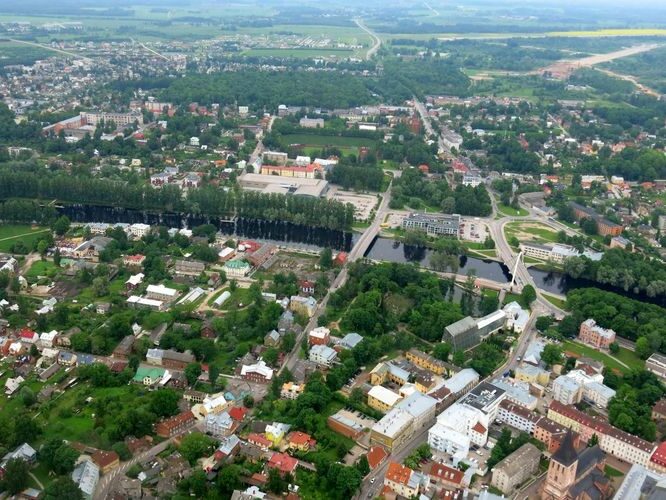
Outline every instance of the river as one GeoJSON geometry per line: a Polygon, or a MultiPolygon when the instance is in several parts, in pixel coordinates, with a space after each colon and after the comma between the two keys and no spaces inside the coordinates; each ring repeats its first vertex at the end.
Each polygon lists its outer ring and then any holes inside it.
{"type": "Polygon", "coordinates": [[[666,297],[649,297],[643,293],[638,294],[633,292],[588,280],[579,278],[573,278],[563,273],[555,271],[546,271],[532,267],[527,270],[534,280],[536,286],[544,291],[562,295],[566,295],[569,291],[580,288],[592,287],[615,293],[628,298],[658,305],[666,308],[666,297]]]}
{"type": "MultiPolygon", "coordinates": [[[[371,259],[391,262],[404,263],[408,262],[417,263],[424,267],[429,267],[430,258],[434,251],[428,248],[405,245],[399,241],[377,236],[370,246],[365,256],[371,259]]],[[[472,269],[477,277],[491,280],[503,283],[511,280],[511,275],[507,266],[500,262],[465,256],[460,256],[458,274],[466,274],[472,269]]]]}
{"type": "Polygon", "coordinates": [[[153,225],[161,225],[171,228],[191,228],[204,224],[212,224],[224,234],[239,237],[282,244],[286,243],[308,249],[314,249],[327,247],[340,251],[350,251],[354,241],[353,233],[349,232],[299,225],[283,221],[273,221],[239,218],[233,221],[217,218],[174,213],[158,213],[129,209],[88,205],[65,205],[57,208],[59,214],[67,216],[72,222],[81,223],[95,222],[114,223],[143,223],[153,225]]]}

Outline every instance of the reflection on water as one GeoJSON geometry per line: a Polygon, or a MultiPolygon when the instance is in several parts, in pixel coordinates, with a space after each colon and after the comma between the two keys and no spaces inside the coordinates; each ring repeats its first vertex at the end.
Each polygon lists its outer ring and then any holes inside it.
{"type": "Polygon", "coordinates": [[[189,214],[167,213],[158,213],[120,208],[88,205],[69,205],[57,208],[59,213],[68,217],[74,222],[82,223],[91,222],[120,223],[142,223],[180,228],[185,227],[190,228],[205,224],[212,224],[225,234],[260,240],[293,244],[308,248],[326,247],[341,251],[350,251],[353,243],[352,233],[348,232],[299,225],[282,221],[271,221],[252,219],[237,219],[232,221],[211,217],[196,216],[189,214]]]}
{"type": "MultiPolygon", "coordinates": [[[[378,260],[401,263],[410,262],[417,263],[424,267],[429,267],[430,258],[434,251],[425,247],[406,245],[398,241],[389,238],[377,237],[370,246],[365,256],[374,260],[378,260]]],[[[459,267],[458,274],[465,274],[470,270],[474,269],[477,277],[488,279],[499,282],[505,282],[510,281],[511,277],[509,270],[505,264],[490,260],[484,260],[462,255],[459,259],[459,267]]]]}

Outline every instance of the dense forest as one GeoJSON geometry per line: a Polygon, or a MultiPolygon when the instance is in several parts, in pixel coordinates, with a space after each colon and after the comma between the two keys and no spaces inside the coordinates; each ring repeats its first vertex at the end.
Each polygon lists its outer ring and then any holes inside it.
{"type": "Polygon", "coordinates": [[[151,211],[185,213],[214,217],[234,215],[247,218],[288,221],[297,224],[341,230],[350,228],[353,222],[353,206],[324,199],[241,191],[237,190],[225,191],[208,187],[190,190],[186,198],[182,198],[181,190],[175,186],[166,186],[156,189],[148,185],[134,185],[110,180],[74,177],[68,175],[24,170],[19,172],[0,167],[0,199],[25,198],[117,207],[151,211]]]}
{"type": "Polygon", "coordinates": [[[435,207],[445,213],[456,213],[461,215],[480,216],[486,216],[492,213],[491,201],[487,191],[483,185],[475,187],[458,185],[453,191],[444,179],[428,181],[425,176],[420,170],[412,168],[403,171],[402,175],[394,181],[392,191],[391,208],[399,209],[407,206],[416,210],[426,207],[435,207]]]}
{"type": "Polygon", "coordinates": [[[599,261],[593,261],[585,257],[570,257],[564,263],[564,271],[573,278],[583,278],[628,291],[632,291],[636,293],[644,293],[649,297],[660,297],[666,295],[666,265],[660,262],[637,253],[631,253],[618,248],[607,250],[599,261]]]}

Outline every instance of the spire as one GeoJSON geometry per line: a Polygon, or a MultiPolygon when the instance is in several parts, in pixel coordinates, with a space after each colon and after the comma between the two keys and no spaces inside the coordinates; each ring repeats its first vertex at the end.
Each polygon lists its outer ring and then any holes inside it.
{"type": "Polygon", "coordinates": [[[578,454],[575,449],[573,443],[574,441],[571,429],[568,429],[566,434],[562,443],[555,453],[552,455],[551,459],[561,464],[566,467],[568,467],[578,460],[578,454]]]}

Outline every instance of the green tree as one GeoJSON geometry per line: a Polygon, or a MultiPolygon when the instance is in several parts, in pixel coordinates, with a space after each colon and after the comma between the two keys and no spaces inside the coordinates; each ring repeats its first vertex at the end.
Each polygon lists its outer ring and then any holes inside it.
{"type": "Polygon", "coordinates": [[[325,248],[321,251],[319,261],[319,265],[322,269],[326,270],[331,268],[333,264],[332,251],[330,248],[325,248]]]}
{"type": "Polygon", "coordinates": [[[283,477],[278,469],[274,468],[269,470],[268,479],[266,484],[266,488],[271,492],[280,495],[286,491],[288,483],[283,477]]]}
{"type": "Polygon", "coordinates": [[[172,389],[160,389],[151,393],[150,394],[149,407],[151,411],[159,417],[168,417],[174,415],[178,412],[178,403],[180,399],[180,394],[172,389]]]}
{"type": "Polygon", "coordinates": [[[230,498],[234,490],[240,488],[242,484],[240,479],[243,473],[242,469],[239,465],[233,464],[224,465],[219,472],[217,478],[216,483],[219,493],[226,498],[230,498]]]}
{"type": "Polygon", "coordinates": [[[532,303],[537,297],[536,291],[532,285],[525,285],[522,290],[520,297],[521,297],[521,301],[525,307],[530,307],[532,303]]]}
{"type": "Polygon", "coordinates": [[[29,478],[29,464],[20,458],[13,458],[8,461],[4,469],[4,477],[2,482],[6,490],[9,494],[14,495],[24,490],[28,486],[29,478]]]}
{"type": "Polygon", "coordinates": [[[563,358],[562,350],[559,345],[553,344],[547,344],[544,348],[541,354],[541,360],[548,366],[550,366],[561,363],[563,358]]]}
{"type": "Polygon", "coordinates": [[[357,461],[355,465],[355,466],[361,475],[363,477],[367,476],[370,472],[370,469],[368,461],[366,455],[362,455],[357,461]]]}
{"type": "Polygon", "coordinates": [[[60,216],[54,223],[52,227],[53,231],[59,236],[63,236],[70,229],[71,223],[67,216],[60,216]]]}
{"type": "Polygon", "coordinates": [[[102,277],[98,277],[93,279],[92,286],[94,295],[97,297],[102,297],[108,294],[109,289],[108,286],[108,280],[102,277]]]}
{"type": "Polygon", "coordinates": [[[182,439],[179,450],[183,457],[192,465],[194,465],[198,459],[212,452],[214,441],[204,434],[197,432],[189,433],[182,439]]]}
{"type": "Polygon", "coordinates": [[[553,323],[553,317],[551,316],[539,316],[536,321],[535,326],[538,331],[543,332],[547,331],[553,323]]]}
{"type": "Polygon", "coordinates": [[[642,359],[647,359],[653,352],[646,337],[640,337],[636,342],[635,347],[635,351],[638,356],[642,359]]]}
{"type": "Polygon", "coordinates": [[[433,350],[432,354],[434,357],[443,361],[448,361],[449,356],[451,351],[451,345],[445,342],[441,342],[436,344],[433,350]]]}
{"type": "Polygon", "coordinates": [[[599,439],[596,433],[594,433],[588,442],[588,447],[591,447],[599,444],[599,439]]]}
{"type": "Polygon", "coordinates": [[[459,350],[455,351],[454,351],[452,360],[453,364],[459,367],[463,367],[465,363],[465,355],[464,351],[459,350]]]}
{"type": "Polygon", "coordinates": [[[618,343],[617,342],[613,342],[609,345],[609,349],[612,354],[618,354],[620,350],[620,347],[618,343]]]}
{"type": "Polygon", "coordinates": [[[62,476],[55,479],[48,484],[44,490],[43,496],[43,500],[61,500],[65,499],[70,500],[83,500],[83,493],[76,483],[68,476],[62,476]]]}
{"type": "Polygon", "coordinates": [[[191,386],[195,384],[202,372],[201,364],[197,362],[189,363],[185,368],[184,372],[189,385],[191,386]]]}
{"type": "Polygon", "coordinates": [[[43,239],[39,241],[37,246],[37,250],[40,255],[43,260],[45,256],[48,249],[48,245],[47,241],[43,239]]]}

